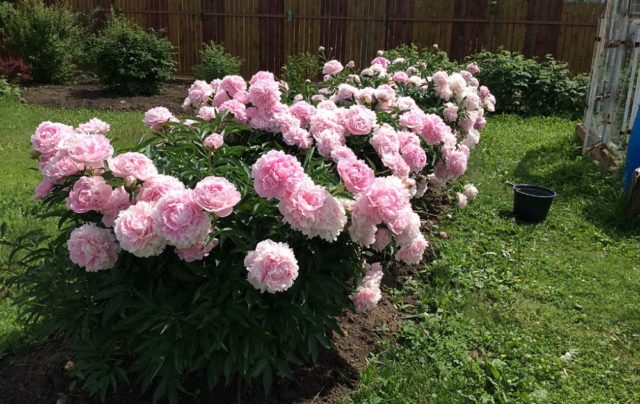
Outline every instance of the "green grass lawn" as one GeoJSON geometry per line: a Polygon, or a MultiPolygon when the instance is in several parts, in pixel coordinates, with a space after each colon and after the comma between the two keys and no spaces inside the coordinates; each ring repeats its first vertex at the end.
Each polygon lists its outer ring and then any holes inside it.
{"type": "MultiPolygon", "coordinates": [[[[621,214],[619,184],[580,155],[580,148],[573,142],[573,122],[555,119],[492,117],[474,154],[465,181],[477,184],[481,195],[464,211],[454,211],[452,219],[443,218],[442,227],[431,238],[439,254],[435,261],[424,269],[421,278],[405,280],[402,291],[386,291],[400,306],[403,294],[415,294],[415,303],[403,309],[408,313],[399,333],[392,339],[380,341],[381,349],[362,376],[361,386],[351,395],[354,402],[441,402],[464,401],[611,402],[640,400],[640,303],[640,231],[621,214]],[[517,224],[511,216],[512,192],[504,185],[506,180],[551,186],[559,193],[546,223],[538,225],[517,224]],[[450,239],[444,241],[435,236],[441,229],[450,233],[450,239]]],[[[0,219],[9,225],[8,237],[43,225],[28,214],[35,205],[30,199],[38,178],[35,161],[28,159],[30,133],[44,119],[75,125],[96,116],[110,123],[120,146],[136,141],[143,134],[142,113],[117,113],[82,110],[78,111],[56,110],[6,103],[0,105],[3,121],[0,127],[0,219]]],[[[15,325],[15,313],[6,296],[0,303],[0,355],[26,339],[15,325]]],[[[0,250],[0,260],[7,252],[0,250]]]]}
{"type": "Polygon", "coordinates": [[[567,120],[506,117],[492,117],[483,135],[482,142],[474,152],[465,181],[476,183],[480,196],[463,211],[455,211],[451,220],[444,218],[443,229],[451,236],[447,241],[431,236],[439,257],[423,271],[422,279],[407,280],[402,293],[414,293],[417,298],[395,339],[382,342],[381,353],[372,359],[353,400],[357,402],[451,402],[468,401],[491,402],[517,401],[532,402],[639,402],[640,395],[640,227],[627,221],[621,208],[620,184],[582,156],[573,138],[574,123],[567,120]],[[505,181],[540,184],[554,188],[558,194],[547,221],[538,225],[517,224],[511,216],[512,192],[505,181]]]}
{"type": "MultiPolygon", "coordinates": [[[[142,122],[143,112],[117,112],[82,110],[49,109],[18,104],[13,102],[0,100],[0,114],[2,121],[0,128],[0,183],[2,187],[0,194],[0,221],[7,224],[7,239],[33,229],[55,225],[50,223],[43,223],[29,213],[38,204],[31,199],[35,188],[40,179],[37,169],[37,161],[29,158],[30,144],[30,136],[39,123],[46,120],[56,121],[75,126],[96,116],[111,124],[111,136],[116,145],[127,146],[135,143],[146,132],[142,122]]],[[[4,274],[0,274],[0,357],[9,349],[15,348],[26,340],[20,334],[15,325],[15,311],[10,304],[10,297],[3,285],[4,274]]],[[[4,259],[8,253],[6,249],[0,247],[0,260],[4,259]]]]}

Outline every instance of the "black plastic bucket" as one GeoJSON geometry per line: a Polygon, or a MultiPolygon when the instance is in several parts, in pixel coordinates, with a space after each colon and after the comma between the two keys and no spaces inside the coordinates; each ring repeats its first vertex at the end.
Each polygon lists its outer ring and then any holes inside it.
{"type": "Polygon", "coordinates": [[[519,220],[525,222],[541,222],[545,220],[556,194],[553,190],[536,185],[522,184],[513,184],[514,196],[514,208],[513,206],[514,216],[519,220]]]}

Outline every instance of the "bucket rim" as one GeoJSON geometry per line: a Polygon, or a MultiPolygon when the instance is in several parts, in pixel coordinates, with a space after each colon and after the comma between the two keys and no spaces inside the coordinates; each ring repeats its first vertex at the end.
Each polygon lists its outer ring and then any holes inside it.
{"type": "Polygon", "coordinates": [[[512,188],[514,192],[533,197],[544,199],[553,199],[558,195],[555,191],[549,188],[534,184],[512,184],[512,188]],[[549,193],[549,195],[534,195],[522,190],[521,188],[531,188],[541,190],[549,193]]]}

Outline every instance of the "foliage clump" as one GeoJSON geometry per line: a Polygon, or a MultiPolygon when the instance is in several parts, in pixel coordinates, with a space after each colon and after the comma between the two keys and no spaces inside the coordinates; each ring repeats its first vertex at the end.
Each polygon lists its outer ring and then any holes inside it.
{"type": "Polygon", "coordinates": [[[94,41],[92,48],[92,59],[95,73],[102,84],[115,91],[129,95],[152,95],[160,92],[162,83],[172,79],[175,68],[175,63],[173,59],[174,49],[170,41],[153,31],[147,31],[127,19],[112,12],[102,32],[94,41]]]}
{"type": "Polygon", "coordinates": [[[64,83],[73,79],[77,72],[77,66],[83,60],[84,49],[88,31],[86,27],[81,21],[78,14],[70,10],[63,5],[47,5],[41,0],[20,0],[13,4],[4,2],[0,4],[0,30],[6,50],[12,55],[20,58],[31,66],[31,75],[34,81],[41,83],[56,84],[64,83]]]}
{"type": "Polygon", "coordinates": [[[238,75],[244,60],[232,55],[226,51],[223,45],[212,41],[205,44],[200,52],[202,62],[193,68],[195,77],[201,80],[211,81],[215,79],[220,79],[228,75],[238,75]]]}

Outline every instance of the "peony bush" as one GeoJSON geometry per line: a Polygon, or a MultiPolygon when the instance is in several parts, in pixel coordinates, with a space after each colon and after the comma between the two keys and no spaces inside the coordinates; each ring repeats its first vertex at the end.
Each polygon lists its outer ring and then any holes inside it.
{"type": "MultiPolygon", "coordinates": [[[[43,177],[34,196],[43,202],[43,216],[59,218],[59,232],[47,241],[22,238],[16,241],[13,260],[27,269],[12,280],[24,292],[18,303],[26,319],[44,334],[61,336],[72,341],[76,358],[76,373],[91,392],[104,394],[120,384],[138,381],[145,390],[152,386],[154,401],[166,396],[173,401],[189,390],[188,381],[200,377],[212,388],[222,381],[260,379],[268,390],[275,375],[291,376],[290,365],[316,359],[321,346],[329,346],[331,332],[339,332],[336,319],[346,308],[364,313],[379,303],[384,266],[421,263],[428,243],[421,229],[421,218],[414,209],[428,188],[447,190],[467,169],[468,156],[479,140],[485,112],[494,110],[495,98],[474,76],[477,65],[460,72],[439,71],[428,77],[404,60],[387,60],[381,52],[368,67],[358,72],[353,64],[330,60],[323,65],[324,81],[308,86],[307,94],[289,94],[288,85],[267,72],[258,72],[248,81],[234,74],[212,82],[194,81],[182,106],[190,117],[181,120],[163,106],[146,111],[143,122],[150,131],[135,150],[115,150],[110,141],[110,125],[96,118],[75,128],[62,123],[42,122],[30,139],[43,177]]],[[[458,194],[470,201],[478,192],[470,183],[458,194]]]]}

